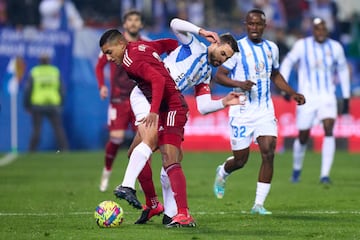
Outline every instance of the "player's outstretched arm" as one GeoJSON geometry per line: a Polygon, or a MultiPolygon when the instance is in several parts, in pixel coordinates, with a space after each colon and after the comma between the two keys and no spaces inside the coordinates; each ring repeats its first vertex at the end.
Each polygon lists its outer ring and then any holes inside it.
{"type": "Polygon", "coordinates": [[[257,85],[255,83],[249,80],[243,81],[235,81],[228,77],[229,73],[230,73],[229,70],[224,67],[220,66],[217,71],[215,75],[214,80],[219,84],[227,87],[240,88],[245,91],[250,91],[253,85],[257,85]]]}
{"type": "Polygon", "coordinates": [[[225,107],[227,106],[238,105],[244,105],[246,100],[247,99],[245,94],[243,93],[231,92],[226,95],[226,96],[222,98],[222,102],[225,107]]]}
{"type": "Polygon", "coordinates": [[[298,105],[302,105],[305,104],[305,98],[302,94],[295,92],[295,90],[291,88],[291,87],[285,80],[279,71],[276,70],[272,72],[272,74],[271,79],[276,86],[282,91],[284,92],[297,102],[298,105]]]}
{"type": "Polygon", "coordinates": [[[201,83],[203,84],[196,85],[195,88],[195,94],[196,98],[197,108],[200,113],[204,115],[213,112],[223,109],[226,107],[231,105],[244,104],[246,98],[243,98],[246,96],[242,93],[239,93],[231,92],[224,97],[219,99],[212,99],[212,95],[211,94],[209,85],[205,83],[201,83]]]}
{"type": "Polygon", "coordinates": [[[188,33],[190,33],[198,35],[205,37],[208,41],[212,43],[215,42],[220,42],[219,35],[215,32],[209,31],[202,28],[194,24],[184,20],[178,18],[174,18],[170,23],[170,26],[174,33],[178,39],[182,44],[188,44],[191,42],[192,38],[191,34],[188,33]]]}

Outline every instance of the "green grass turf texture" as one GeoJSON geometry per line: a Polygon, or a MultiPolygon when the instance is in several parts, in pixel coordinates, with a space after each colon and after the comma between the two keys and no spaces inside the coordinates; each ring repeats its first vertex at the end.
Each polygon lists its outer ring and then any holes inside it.
{"type": "MultiPolygon", "coordinates": [[[[338,151],[332,172],[333,185],[327,188],[319,184],[320,154],[307,151],[301,183],[295,184],[289,183],[292,161],[291,152],[276,154],[274,177],[271,190],[265,205],[274,214],[270,216],[250,215],[249,211],[253,204],[260,161],[260,155],[257,151],[251,152],[248,163],[244,168],[233,173],[228,179],[224,198],[220,200],[215,198],[212,190],[216,167],[228,157],[230,153],[184,152],[183,168],[187,179],[188,199],[190,210],[197,223],[197,228],[166,229],[161,223],[162,217],[156,216],[145,225],[137,225],[133,224],[140,215],[140,211],[133,208],[126,202],[115,198],[112,191],[121,181],[127,164],[126,151],[120,151],[115,162],[109,189],[106,193],[100,193],[98,187],[103,164],[103,152],[99,152],[82,152],[23,154],[14,162],[6,166],[0,167],[0,239],[124,239],[128,240],[157,239],[175,240],[180,239],[197,240],[204,239],[360,239],[360,159],[359,155],[338,151]],[[102,200],[114,200],[120,203],[125,212],[125,222],[118,228],[101,229],[96,225],[93,214],[95,208],[102,200]]],[[[160,197],[161,191],[159,180],[160,160],[159,153],[155,153],[153,159],[154,180],[160,197]]],[[[143,194],[138,190],[138,198],[144,202],[143,194]]]]}

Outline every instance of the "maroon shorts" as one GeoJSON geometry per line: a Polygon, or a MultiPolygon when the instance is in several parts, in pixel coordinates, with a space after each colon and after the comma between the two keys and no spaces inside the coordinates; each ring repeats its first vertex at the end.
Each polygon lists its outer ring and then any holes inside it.
{"type": "Polygon", "coordinates": [[[110,131],[115,130],[127,130],[130,126],[133,130],[135,129],[134,125],[135,119],[134,115],[131,109],[130,100],[126,100],[119,103],[111,103],[109,104],[108,113],[108,122],[107,120],[108,127],[110,131]]]}
{"type": "Polygon", "coordinates": [[[187,121],[188,115],[188,111],[186,110],[176,110],[178,111],[160,112],[159,117],[159,124],[158,145],[160,146],[166,144],[170,144],[175,146],[179,148],[181,147],[181,142],[183,141],[184,137],[184,127],[187,121]]]}

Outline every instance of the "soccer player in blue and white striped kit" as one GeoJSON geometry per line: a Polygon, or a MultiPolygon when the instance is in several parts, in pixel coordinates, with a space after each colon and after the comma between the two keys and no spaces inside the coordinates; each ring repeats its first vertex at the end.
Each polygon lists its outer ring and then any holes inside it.
{"type": "Polygon", "coordinates": [[[305,153],[310,134],[311,127],[320,120],[323,126],[325,135],[322,146],[322,158],[320,178],[320,182],[324,184],[331,183],[329,176],[334,157],[336,147],[333,132],[334,125],[337,114],[337,104],[334,79],[337,74],[341,84],[342,95],[345,100],[344,105],[343,113],[348,113],[348,100],[350,96],[350,74],[343,48],[340,43],[332,39],[328,38],[328,32],[325,21],[319,18],[313,18],[313,35],[305,38],[299,39],[294,45],[282,62],[280,71],[286,79],[290,74],[291,70],[296,63],[298,63],[298,84],[299,92],[305,95],[307,102],[305,105],[297,107],[297,118],[296,123],[299,130],[299,134],[293,145],[293,167],[292,182],[298,182],[302,168],[305,153]]]}
{"type": "Polygon", "coordinates": [[[247,36],[238,41],[239,53],[235,53],[232,57],[219,67],[215,77],[218,83],[228,86],[233,87],[235,91],[244,92],[247,98],[244,106],[230,106],[229,115],[230,140],[233,156],[229,157],[224,163],[217,167],[214,185],[214,193],[217,198],[223,198],[225,191],[225,183],[228,176],[234,171],[243,167],[248,160],[250,149],[250,145],[253,140],[258,143],[261,154],[262,162],[258,176],[256,195],[254,205],[250,212],[254,214],[267,215],[272,213],[264,208],[264,202],[270,190],[271,182],[273,174],[273,164],[276,146],[277,134],[277,121],[275,116],[273,103],[271,98],[270,85],[271,81],[281,90],[288,94],[299,104],[304,104],[305,100],[304,96],[295,92],[287,83],[279,72],[279,49],[275,43],[261,38],[266,25],[266,20],[264,12],[258,9],[253,9],[247,13],[245,24],[247,32],[247,36]]]}

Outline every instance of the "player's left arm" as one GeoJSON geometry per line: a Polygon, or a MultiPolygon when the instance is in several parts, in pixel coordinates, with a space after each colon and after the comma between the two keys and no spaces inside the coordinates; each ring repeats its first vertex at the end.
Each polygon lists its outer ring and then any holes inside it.
{"type": "Polygon", "coordinates": [[[144,61],[139,65],[137,66],[136,71],[135,70],[137,76],[142,79],[142,80],[151,84],[151,94],[152,96],[150,112],[156,113],[157,114],[159,113],[160,105],[162,100],[165,87],[165,83],[166,79],[157,69],[152,66],[153,63],[146,62],[144,61]]]}
{"type": "Polygon", "coordinates": [[[283,92],[287,95],[289,96],[296,101],[298,105],[302,105],[305,103],[305,99],[304,95],[301,94],[296,92],[287,82],[284,78],[279,69],[280,68],[279,59],[279,50],[278,46],[274,43],[273,42],[269,42],[272,46],[271,50],[272,64],[272,70],[271,75],[270,77],[274,84],[283,92]]]}
{"type": "Polygon", "coordinates": [[[291,86],[286,82],[284,78],[281,74],[278,69],[274,69],[271,74],[271,79],[273,82],[280,90],[284,92],[297,102],[298,105],[302,105],[305,104],[305,98],[302,94],[295,92],[295,90],[291,88],[291,86]]]}
{"type": "Polygon", "coordinates": [[[343,99],[343,105],[342,114],[348,114],[349,112],[349,99],[351,94],[350,89],[350,73],[349,66],[346,59],[344,51],[341,45],[337,43],[337,48],[338,56],[336,57],[337,61],[336,68],[337,66],[337,71],[341,86],[342,93],[343,99]]]}
{"type": "Polygon", "coordinates": [[[182,44],[189,44],[192,40],[192,35],[190,34],[194,34],[199,35],[207,39],[210,43],[219,42],[220,42],[219,35],[215,32],[209,31],[196,25],[192,23],[178,18],[175,18],[171,20],[170,25],[171,28],[178,39],[182,44]]]}
{"type": "Polygon", "coordinates": [[[226,95],[225,97],[218,99],[212,99],[211,91],[210,88],[209,84],[205,83],[201,83],[195,86],[195,92],[197,107],[198,111],[203,115],[221,110],[228,106],[233,105],[237,105],[241,103],[240,100],[240,95],[244,96],[243,97],[242,102],[244,102],[245,98],[244,100],[245,95],[240,93],[231,92],[226,95]]]}

